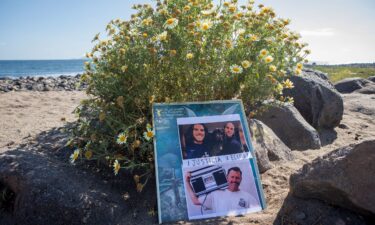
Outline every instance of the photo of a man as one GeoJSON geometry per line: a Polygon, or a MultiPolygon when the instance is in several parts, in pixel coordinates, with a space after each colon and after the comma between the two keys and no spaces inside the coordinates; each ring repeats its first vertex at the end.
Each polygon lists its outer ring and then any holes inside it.
{"type": "Polygon", "coordinates": [[[228,215],[236,215],[260,210],[261,206],[256,193],[254,180],[250,174],[251,170],[250,166],[247,160],[244,161],[236,163],[236,165],[224,165],[227,169],[226,177],[228,185],[225,189],[219,189],[198,197],[191,184],[191,173],[188,171],[185,172],[185,187],[188,200],[188,202],[193,205],[188,206],[189,216],[199,218],[200,216],[205,217],[205,215],[213,214],[217,216],[228,215]],[[241,185],[243,182],[243,172],[246,171],[245,185],[241,185]],[[199,212],[196,207],[196,206],[200,207],[199,212]]]}
{"type": "Polygon", "coordinates": [[[197,117],[196,116],[194,123],[189,122],[194,120],[191,118],[179,118],[178,121],[180,140],[180,145],[183,159],[193,159],[207,157],[227,155],[248,152],[248,148],[243,148],[243,146],[247,146],[245,138],[241,139],[239,131],[243,129],[240,121],[238,115],[231,115],[227,116],[197,117]]]}
{"type": "Polygon", "coordinates": [[[239,139],[239,136],[235,135],[236,130],[235,126],[233,122],[227,122],[224,128],[224,132],[225,134],[223,144],[223,150],[217,155],[223,155],[240,153],[243,152],[241,146],[239,139]]]}
{"type": "Polygon", "coordinates": [[[208,149],[206,138],[207,140],[208,131],[205,125],[203,124],[194,124],[189,127],[186,137],[186,154],[185,158],[188,159],[204,157],[208,157],[209,155],[209,147],[208,149]]]}

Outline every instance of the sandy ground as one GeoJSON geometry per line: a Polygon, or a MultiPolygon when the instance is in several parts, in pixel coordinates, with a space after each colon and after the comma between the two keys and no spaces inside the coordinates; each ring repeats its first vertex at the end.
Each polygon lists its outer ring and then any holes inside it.
{"type": "Polygon", "coordinates": [[[87,98],[85,92],[79,91],[74,91],[70,92],[64,91],[55,91],[41,92],[27,91],[25,92],[16,92],[0,93],[0,153],[4,151],[9,147],[15,146],[20,143],[25,139],[31,138],[43,131],[45,131],[55,127],[61,127],[67,122],[73,122],[76,118],[72,112],[79,104],[81,99],[87,98]]]}
{"type": "MultiPolygon", "coordinates": [[[[349,94],[343,95],[345,104],[344,116],[341,122],[341,128],[337,127],[332,131],[320,131],[321,135],[321,139],[324,146],[318,150],[294,151],[295,160],[278,166],[261,175],[264,190],[268,207],[265,211],[240,217],[226,218],[224,223],[243,224],[272,224],[283,205],[285,199],[289,192],[289,176],[308,162],[331,151],[340,147],[359,142],[363,140],[375,137],[375,112],[375,97],[368,95],[349,94]]],[[[55,127],[63,126],[66,121],[70,122],[76,119],[72,112],[82,99],[86,98],[85,92],[51,92],[20,92],[4,93],[0,94],[0,113],[1,117],[0,132],[0,153],[20,143],[25,139],[33,138],[37,134],[55,127]]]]}

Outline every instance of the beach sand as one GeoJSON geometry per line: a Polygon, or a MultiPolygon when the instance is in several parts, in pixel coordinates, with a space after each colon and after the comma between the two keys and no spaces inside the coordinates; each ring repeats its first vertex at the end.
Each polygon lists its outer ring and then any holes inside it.
{"type": "Polygon", "coordinates": [[[79,104],[82,99],[86,98],[85,92],[81,91],[50,91],[46,92],[26,91],[21,92],[16,92],[0,93],[0,113],[1,117],[0,122],[0,153],[21,143],[26,139],[32,138],[41,132],[56,127],[61,127],[67,122],[71,122],[77,119],[72,112],[79,104]]]}
{"type": "MultiPolygon", "coordinates": [[[[340,123],[347,125],[342,128],[337,127],[332,131],[321,131],[321,138],[324,146],[318,150],[294,151],[295,160],[281,164],[261,175],[262,182],[268,207],[262,212],[251,214],[241,217],[226,217],[221,224],[273,224],[289,193],[289,176],[310,161],[340,147],[359,142],[363,140],[375,137],[375,122],[373,114],[359,112],[355,106],[357,103],[361,105],[365,104],[367,100],[356,103],[361,95],[344,95],[345,109],[343,119],[340,123]]],[[[27,140],[32,138],[41,132],[56,127],[61,127],[67,122],[71,122],[77,119],[72,112],[79,104],[80,100],[87,98],[85,92],[71,91],[72,92],[60,91],[38,92],[26,91],[28,92],[13,92],[0,94],[0,113],[1,117],[0,134],[0,152],[3,152],[27,140]]],[[[371,104],[367,104],[371,111],[375,109],[371,104]]],[[[195,222],[189,222],[186,224],[195,224],[195,222]]]]}

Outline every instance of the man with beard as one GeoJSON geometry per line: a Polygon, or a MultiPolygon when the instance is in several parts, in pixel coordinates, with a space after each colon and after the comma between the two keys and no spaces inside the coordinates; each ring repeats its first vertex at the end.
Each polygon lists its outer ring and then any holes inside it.
{"type": "Polygon", "coordinates": [[[237,139],[235,133],[235,126],[233,122],[227,122],[224,128],[225,137],[224,135],[223,148],[223,150],[218,154],[221,155],[226,155],[231,154],[242,153],[242,147],[240,143],[237,139]]]}
{"type": "Polygon", "coordinates": [[[204,157],[208,157],[209,155],[209,149],[207,146],[206,139],[206,135],[208,135],[208,130],[204,124],[195,124],[191,126],[190,126],[188,131],[187,134],[188,134],[186,138],[186,155],[183,157],[186,159],[191,159],[204,157]]]}
{"type": "Polygon", "coordinates": [[[239,186],[240,186],[242,179],[242,172],[239,167],[233,167],[228,170],[227,175],[228,187],[224,190],[217,190],[210,193],[205,196],[198,198],[194,193],[192,187],[190,183],[191,174],[189,173],[187,174],[186,179],[187,186],[186,188],[188,192],[193,204],[202,206],[203,210],[210,210],[218,215],[226,215],[235,212],[239,213],[244,210],[254,207],[260,207],[259,202],[247,192],[240,190],[239,186]]]}

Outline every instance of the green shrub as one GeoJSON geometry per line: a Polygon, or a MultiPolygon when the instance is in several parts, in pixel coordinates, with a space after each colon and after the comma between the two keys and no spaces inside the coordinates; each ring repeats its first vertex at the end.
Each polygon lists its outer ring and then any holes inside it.
{"type": "Polygon", "coordinates": [[[137,13],[132,16],[130,21],[112,20],[107,27],[109,40],[99,40],[98,35],[94,38],[96,44],[91,53],[86,54],[93,62],[86,65],[86,72],[82,79],[90,84],[86,92],[92,97],[83,102],[77,110],[79,121],[75,130],[75,144],[78,148],[72,156],[72,163],[78,159],[98,160],[113,166],[116,174],[121,167],[134,172],[139,191],[153,171],[153,161],[152,128],[147,126],[151,121],[151,102],[176,102],[214,100],[241,98],[247,110],[265,99],[273,98],[284,99],[280,95],[283,88],[290,88],[294,86],[287,78],[290,72],[300,74],[302,67],[302,62],[308,51],[302,49],[307,45],[298,42],[299,35],[288,30],[289,20],[277,18],[272,8],[261,5],[255,8],[253,0],[243,6],[238,6],[237,1],[223,2],[216,7],[210,0],[172,0],[162,2],[156,0],[156,10],[149,5],[135,5],[137,13]],[[150,136],[143,136],[147,130],[150,136]]]}

